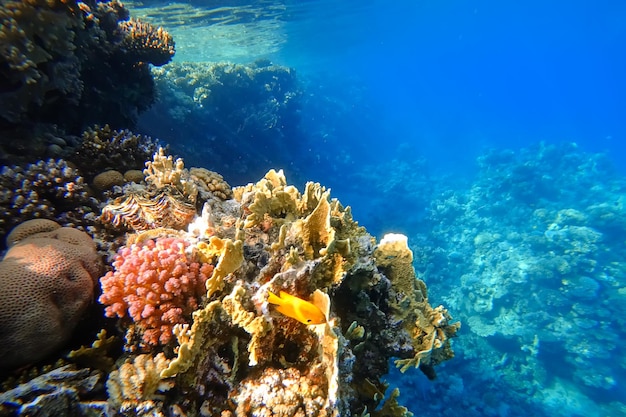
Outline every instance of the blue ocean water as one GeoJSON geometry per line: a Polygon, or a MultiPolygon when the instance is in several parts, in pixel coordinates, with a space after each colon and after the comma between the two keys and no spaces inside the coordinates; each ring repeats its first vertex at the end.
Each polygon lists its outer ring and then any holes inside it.
{"type": "MultiPolygon", "coordinates": [[[[390,230],[407,234],[414,253],[416,270],[429,286],[432,304],[444,303],[463,326],[453,346],[458,357],[438,367],[438,378],[432,383],[416,370],[402,375],[392,367],[388,382],[401,388],[400,401],[419,416],[626,416],[626,357],[624,350],[626,299],[626,144],[626,4],[613,1],[493,2],[325,1],[248,1],[129,4],[134,13],[165,26],[177,40],[176,62],[228,61],[245,64],[261,58],[295,69],[303,94],[302,106],[290,116],[295,122],[280,149],[268,156],[260,138],[237,138],[241,154],[260,153],[266,159],[258,168],[233,167],[237,160],[218,169],[232,184],[255,181],[268,168],[283,168],[293,181],[316,180],[331,188],[334,196],[353,208],[354,217],[378,238],[390,230]],[[157,14],[159,6],[179,14],[157,14]]],[[[187,162],[206,139],[191,126],[179,126],[187,141],[179,140],[179,151],[187,162]]],[[[147,113],[141,122],[145,130],[177,146],[175,132],[150,131],[158,115],[147,113]]]]}

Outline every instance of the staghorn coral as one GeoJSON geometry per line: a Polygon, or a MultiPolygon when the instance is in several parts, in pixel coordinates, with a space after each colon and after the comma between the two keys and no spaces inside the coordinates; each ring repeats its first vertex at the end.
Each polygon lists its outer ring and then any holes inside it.
{"type": "Polygon", "coordinates": [[[14,368],[43,358],[59,348],[67,341],[86,308],[93,300],[96,281],[101,272],[102,264],[92,240],[86,233],[68,227],[59,227],[52,230],[42,231],[38,225],[31,227],[26,223],[18,233],[20,238],[9,250],[0,264],[0,332],[3,342],[0,346],[1,359],[0,368],[14,368]]]}
{"type": "Polygon", "coordinates": [[[173,37],[161,28],[156,28],[149,24],[132,18],[127,21],[119,23],[119,28],[124,34],[121,46],[135,59],[140,62],[146,62],[158,66],[166,64],[171,60],[175,52],[173,37]]]}
{"type": "Polygon", "coordinates": [[[141,346],[154,346],[168,344],[172,338],[174,325],[188,322],[190,314],[196,309],[205,290],[205,282],[213,270],[213,265],[194,262],[185,251],[190,244],[182,239],[171,237],[163,237],[124,247],[120,249],[113,264],[114,269],[100,279],[102,294],[99,298],[99,302],[105,305],[105,315],[109,317],[129,317],[141,339],[141,346]]]}
{"type": "Polygon", "coordinates": [[[89,227],[93,222],[88,215],[98,210],[98,202],[90,196],[82,177],[75,169],[70,167],[65,160],[50,160],[23,166],[4,166],[0,173],[0,239],[7,233],[10,228],[21,222],[37,217],[55,219],[64,225],[89,227]]]}

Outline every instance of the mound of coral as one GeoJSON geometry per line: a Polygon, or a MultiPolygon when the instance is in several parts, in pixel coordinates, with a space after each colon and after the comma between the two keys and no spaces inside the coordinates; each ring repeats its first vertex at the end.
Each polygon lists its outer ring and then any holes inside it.
{"type": "MultiPolygon", "coordinates": [[[[67,356],[75,364],[58,372],[56,381],[73,400],[39,391],[39,401],[50,401],[51,409],[80,410],[111,415],[258,415],[410,415],[398,402],[398,390],[388,393],[383,378],[393,357],[401,371],[416,367],[430,378],[436,377],[435,366],[453,357],[451,342],[459,327],[443,306],[431,307],[425,283],[417,278],[412,265],[413,254],[404,235],[388,235],[379,243],[352,219],[350,208],[342,206],[321,184],[308,182],[303,192],[288,184],[282,172],[270,171],[259,182],[227,190],[232,198],[223,200],[217,193],[182,227],[174,228],[154,221],[136,229],[126,227],[125,244],[100,282],[104,314],[117,322],[117,327],[104,324],[110,332],[100,332],[92,347],[82,347],[67,356]],[[322,324],[306,325],[296,314],[269,304],[269,294],[283,292],[321,312],[322,324]],[[106,388],[106,402],[91,400],[78,392],[96,392],[99,385],[106,388]],[[87,376],[79,372],[84,367],[90,368],[90,388],[84,388],[87,376]],[[123,339],[123,352],[110,348],[123,339]]],[[[172,201],[187,202],[196,196],[200,179],[161,150],[147,164],[144,198],[156,198],[166,190],[172,201]]],[[[26,411],[15,404],[31,405],[37,401],[24,384],[0,396],[0,409],[26,411]]],[[[118,212],[119,222],[110,222],[108,228],[120,228],[133,212],[118,212]]],[[[49,383],[45,374],[30,384],[49,383]]],[[[155,210],[152,217],[165,213],[155,210]]]]}
{"type": "Polygon", "coordinates": [[[0,334],[2,341],[0,345],[0,368],[12,368],[38,361],[61,347],[70,337],[86,309],[93,301],[95,288],[102,270],[102,263],[96,251],[96,247],[90,236],[83,232],[72,228],[63,227],[50,220],[31,220],[16,227],[7,238],[10,248],[0,263],[0,334]]]}

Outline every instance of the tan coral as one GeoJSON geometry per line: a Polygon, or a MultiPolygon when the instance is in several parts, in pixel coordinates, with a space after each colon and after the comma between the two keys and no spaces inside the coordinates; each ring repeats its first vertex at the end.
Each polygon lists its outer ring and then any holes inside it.
{"type": "Polygon", "coordinates": [[[11,247],[20,241],[30,236],[40,233],[53,231],[61,227],[59,224],[52,220],[44,219],[34,219],[19,224],[10,232],[6,239],[8,248],[11,247]]]}
{"type": "Polygon", "coordinates": [[[434,366],[453,356],[450,344],[450,339],[455,336],[460,327],[460,323],[449,323],[453,319],[443,306],[432,308],[428,301],[426,287],[423,281],[416,278],[414,269],[412,265],[413,256],[412,252],[408,247],[407,237],[400,234],[389,234],[384,236],[375,252],[376,262],[385,272],[391,281],[395,295],[391,306],[397,321],[402,323],[412,339],[413,349],[413,357],[395,360],[402,373],[411,367],[419,367],[430,377],[434,377],[434,366]]]}
{"type": "Polygon", "coordinates": [[[96,251],[95,244],[87,234],[75,229],[63,227],[51,231],[32,234],[10,248],[0,266],[0,332],[3,336],[3,342],[0,346],[0,367],[14,367],[39,360],[60,347],[67,341],[88,305],[93,301],[94,287],[101,272],[102,263],[96,251]]]}
{"type": "Polygon", "coordinates": [[[145,401],[155,399],[157,393],[166,391],[173,387],[173,381],[169,381],[161,377],[161,372],[169,366],[169,361],[162,352],[153,357],[148,354],[141,354],[133,358],[129,358],[117,369],[111,372],[107,381],[106,385],[110,403],[117,407],[125,406],[127,408],[131,408],[140,404],[145,401]]]}
{"type": "Polygon", "coordinates": [[[117,185],[117,186],[124,185],[125,181],[123,174],[116,170],[108,170],[98,174],[93,178],[92,185],[98,190],[103,191],[108,190],[112,188],[117,185]]]}
{"type": "Polygon", "coordinates": [[[207,192],[212,194],[223,200],[227,200],[233,198],[233,191],[229,184],[224,180],[223,176],[213,171],[208,170],[204,168],[199,168],[193,167],[188,171],[198,186],[201,192],[207,192]]]}
{"type": "Polygon", "coordinates": [[[146,182],[160,190],[168,186],[172,187],[182,194],[182,196],[190,202],[195,203],[196,198],[198,191],[196,185],[189,175],[189,173],[184,167],[183,159],[178,158],[175,161],[171,155],[166,156],[163,148],[160,148],[153,156],[153,160],[146,162],[146,168],[144,172],[146,182]]]}
{"type": "Polygon", "coordinates": [[[175,53],[175,46],[173,38],[165,30],[160,27],[156,28],[148,23],[131,18],[127,21],[121,22],[118,26],[120,30],[124,35],[122,43],[127,52],[139,61],[146,62],[158,66],[164,65],[170,61],[175,53]]]}

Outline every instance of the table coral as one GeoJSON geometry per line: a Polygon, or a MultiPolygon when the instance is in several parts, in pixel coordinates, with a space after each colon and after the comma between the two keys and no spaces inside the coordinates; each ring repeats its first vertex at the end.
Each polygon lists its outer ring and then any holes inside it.
{"type": "Polygon", "coordinates": [[[87,234],[76,229],[61,227],[42,232],[36,227],[30,229],[31,235],[27,236],[21,232],[21,239],[11,247],[0,264],[0,332],[3,341],[0,345],[0,367],[13,368],[42,359],[62,346],[68,339],[89,304],[93,301],[95,285],[103,264],[96,252],[95,244],[87,234]]]}
{"type": "Polygon", "coordinates": [[[197,308],[202,296],[205,292],[205,283],[214,268],[211,264],[194,262],[190,255],[185,252],[190,243],[178,238],[166,237],[147,241],[142,244],[134,244],[120,249],[113,264],[114,269],[101,278],[102,294],[98,300],[106,306],[105,313],[107,317],[130,317],[141,336],[141,345],[155,346],[168,344],[173,336],[172,330],[174,325],[188,322],[191,314],[197,308]]]}
{"type": "Polygon", "coordinates": [[[119,23],[119,28],[124,34],[122,45],[137,61],[149,63],[158,66],[166,64],[171,60],[175,52],[173,37],[161,28],[156,28],[148,23],[139,21],[131,18],[127,21],[119,23]]]}

